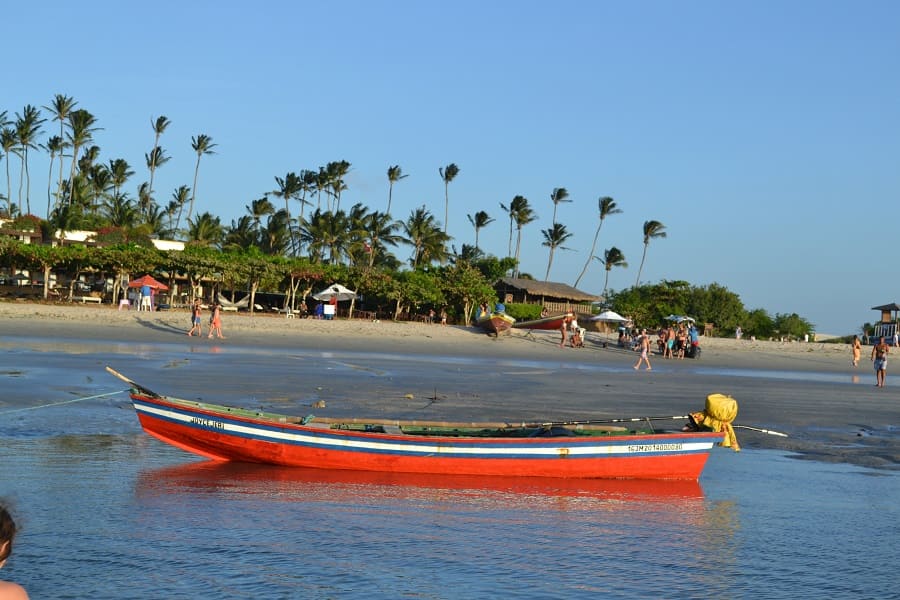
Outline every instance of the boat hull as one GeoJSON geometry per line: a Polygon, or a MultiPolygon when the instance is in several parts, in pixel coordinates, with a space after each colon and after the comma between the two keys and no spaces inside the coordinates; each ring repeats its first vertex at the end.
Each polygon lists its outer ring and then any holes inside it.
{"type": "Polygon", "coordinates": [[[512,327],[518,329],[541,330],[553,330],[557,331],[561,329],[567,318],[572,316],[573,313],[567,313],[556,315],[534,320],[513,323],[512,327]]]}
{"type": "Polygon", "coordinates": [[[571,478],[617,478],[697,480],[714,445],[724,439],[721,433],[687,433],[561,437],[489,438],[413,435],[356,431],[278,422],[268,418],[249,418],[188,401],[133,393],[132,400],[142,426],[148,434],[186,451],[212,459],[299,467],[404,473],[489,476],[517,476],[571,478]]]}
{"type": "Polygon", "coordinates": [[[482,318],[477,321],[477,325],[489,333],[498,334],[509,331],[513,326],[515,322],[514,318],[502,313],[494,313],[489,316],[482,318]]]}

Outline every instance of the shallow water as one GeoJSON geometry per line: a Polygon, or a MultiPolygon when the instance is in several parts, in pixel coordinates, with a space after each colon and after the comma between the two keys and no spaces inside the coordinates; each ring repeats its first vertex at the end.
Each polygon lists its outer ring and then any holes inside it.
{"type": "Polygon", "coordinates": [[[492,389],[514,389],[525,403],[554,390],[545,374],[592,377],[592,366],[509,360],[473,362],[465,359],[298,350],[276,358],[266,349],[91,343],[63,349],[41,341],[2,344],[0,415],[0,494],[11,499],[24,528],[2,577],[23,583],[34,598],[497,598],[568,598],[587,594],[615,598],[891,597],[896,577],[900,474],[799,460],[774,451],[715,449],[700,482],[577,481],[390,476],[208,463],[168,447],[142,433],[121,385],[102,371],[105,364],[115,364],[139,380],[170,388],[199,379],[198,392],[245,405],[248,381],[276,380],[278,393],[258,387],[261,404],[295,408],[323,398],[340,410],[347,402],[342,386],[395,397],[389,403],[421,411],[431,403],[449,411],[492,389]],[[401,393],[409,384],[459,390],[456,396],[406,399],[401,393]]]}

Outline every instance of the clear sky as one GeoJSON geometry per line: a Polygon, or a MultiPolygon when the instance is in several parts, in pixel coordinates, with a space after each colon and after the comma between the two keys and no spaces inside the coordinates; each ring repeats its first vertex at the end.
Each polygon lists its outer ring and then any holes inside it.
{"type": "MultiPolygon", "coordinates": [[[[686,280],[695,285],[718,283],[739,295],[747,308],[802,315],[821,333],[846,334],[878,316],[870,307],[900,300],[896,268],[900,233],[900,3],[893,1],[642,1],[630,2],[462,1],[224,2],[201,1],[111,2],[55,2],[5,3],[0,108],[12,117],[26,105],[49,106],[56,93],[69,95],[98,118],[101,162],[124,157],[136,172],[128,193],[148,178],[144,157],[153,147],[151,121],[162,114],[172,122],[160,142],[171,160],[157,171],[153,188],[162,206],[179,185],[192,185],[195,159],[190,137],[203,133],[214,138],[217,154],[202,159],[195,210],[213,212],[228,226],[252,201],[277,188],[273,178],[343,160],[353,163],[341,208],[361,202],[378,211],[387,208],[387,167],[398,164],[408,176],[394,187],[392,214],[402,220],[423,203],[443,223],[445,191],[437,168],[455,162],[461,171],[450,187],[449,232],[457,248],[475,241],[468,215],[485,209],[496,221],[481,231],[480,246],[492,255],[507,256],[510,223],[500,204],[525,195],[540,219],[523,229],[522,270],[542,280],[549,260],[540,230],[552,227],[551,190],[565,186],[573,202],[560,204],[557,218],[574,235],[555,257],[549,280],[573,284],[588,257],[602,196],[612,196],[624,213],[606,219],[595,255],[614,245],[623,250],[630,267],[611,271],[611,289],[634,285],[641,258],[644,220],[661,220],[669,235],[651,242],[640,281],[686,280]]],[[[48,157],[31,155],[32,212],[45,216],[48,157]]],[[[596,260],[578,288],[600,294],[606,272],[596,260]]],[[[12,157],[13,199],[17,199],[18,158],[12,157]]],[[[59,130],[48,118],[41,141],[59,130]]]]}

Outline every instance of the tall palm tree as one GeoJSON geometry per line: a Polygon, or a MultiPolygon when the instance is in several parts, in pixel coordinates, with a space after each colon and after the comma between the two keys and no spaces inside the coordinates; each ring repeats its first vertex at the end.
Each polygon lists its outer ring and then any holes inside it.
{"type": "Polygon", "coordinates": [[[151,175],[150,180],[148,183],[148,194],[152,199],[153,195],[153,180],[156,169],[168,162],[171,159],[165,155],[165,150],[159,146],[155,146],[150,153],[145,154],[145,161],[151,175]]]}
{"type": "Polygon", "coordinates": [[[542,245],[549,248],[549,254],[548,265],[544,280],[548,282],[555,251],[557,248],[566,249],[562,244],[573,236],[567,230],[564,224],[554,223],[550,229],[542,230],[544,238],[542,245]]]}
{"type": "Polygon", "coordinates": [[[15,148],[17,144],[17,138],[15,130],[9,127],[4,127],[0,132],[0,146],[6,159],[6,166],[7,192],[6,196],[7,204],[7,211],[10,217],[14,216],[13,213],[13,205],[11,201],[11,181],[9,167],[10,162],[9,160],[10,154],[15,152],[15,148]]]}
{"type": "Polygon", "coordinates": [[[294,172],[288,172],[283,179],[276,176],[275,179],[279,189],[272,192],[275,196],[283,199],[285,203],[285,210],[287,217],[287,224],[289,231],[292,251],[296,253],[299,249],[296,242],[294,229],[291,225],[291,218],[289,206],[289,201],[298,197],[303,188],[303,182],[294,172]]]}
{"type": "Polygon", "coordinates": [[[333,264],[338,264],[347,253],[350,237],[350,220],[347,214],[342,211],[333,212],[317,210],[311,214],[309,219],[301,229],[301,237],[307,246],[310,258],[313,262],[327,262],[333,264]],[[325,261],[325,249],[329,250],[329,258],[325,261]]]}
{"type": "Polygon", "coordinates": [[[460,170],[455,163],[451,163],[444,168],[439,168],[439,173],[445,185],[445,218],[443,231],[446,235],[449,221],[449,200],[448,191],[450,182],[452,182],[458,174],[460,170]]]}
{"type": "Polygon", "coordinates": [[[515,265],[513,277],[518,277],[519,273],[519,262],[522,232],[522,228],[526,225],[537,220],[537,216],[531,208],[527,199],[521,196],[515,196],[510,205],[510,209],[516,222],[517,234],[515,253],[515,265]]]}
{"type": "Polygon", "coordinates": [[[154,145],[151,153],[144,155],[147,159],[147,165],[150,172],[149,189],[148,191],[152,198],[155,170],[169,159],[164,158],[164,153],[159,146],[159,139],[171,123],[168,118],[164,116],[160,116],[154,120],[151,117],[151,126],[154,132],[154,145]],[[164,159],[161,163],[159,159],[164,159]]]}
{"type": "Polygon", "coordinates": [[[335,201],[334,210],[336,212],[340,210],[340,203],[342,191],[346,191],[348,187],[345,182],[345,178],[349,172],[351,165],[352,164],[345,160],[329,162],[326,168],[328,175],[329,185],[331,189],[331,193],[335,201]]]}
{"type": "Polygon", "coordinates": [[[552,222],[554,225],[557,223],[556,218],[558,205],[563,202],[571,202],[568,191],[564,188],[554,188],[551,194],[551,200],[554,206],[553,218],[552,222]]]}
{"type": "Polygon", "coordinates": [[[645,221],[643,225],[643,242],[644,246],[642,258],[635,283],[635,287],[639,285],[640,277],[646,256],[647,250],[651,239],[656,238],[666,238],[665,226],[661,222],[654,220],[649,221],[645,221]]]}
{"type": "Polygon", "coordinates": [[[404,241],[414,247],[410,262],[413,269],[436,260],[440,263],[446,262],[448,255],[445,244],[449,241],[449,236],[440,230],[440,225],[424,205],[412,211],[410,217],[400,225],[405,235],[404,241]]]}
{"type": "Polygon", "coordinates": [[[489,216],[487,212],[483,211],[477,211],[474,216],[472,215],[467,215],[468,219],[475,229],[475,248],[476,254],[478,254],[479,248],[479,236],[480,230],[495,220],[489,216]]]}
{"type": "Polygon", "coordinates": [[[22,114],[16,113],[16,121],[15,126],[22,167],[20,175],[19,196],[19,204],[21,208],[23,180],[26,182],[26,213],[31,215],[30,200],[30,176],[28,168],[28,149],[37,149],[37,137],[41,129],[41,125],[47,120],[41,118],[39,109],[29,104],[24,107],[22,114]]]}
{"type": "Polygon", "coordinates": [[[386,253],[386,246],[396,247],[403,238],[396,233],[400,225],[386,212],[375,211],[366,215],[361,224],[367,246],[368,262],[368,268],[372,269],[378,257],[383,257],[386,253]]]}
{"type": "Polygon", "coordinates": [[[79,159],[78,155],[81,148],[91,142],[93,138],[93,133],[99,129],[96,125],[96,119],[89,111],[82,109],[70,111],[68,118],[69,122],[69,128],[66,134],[68,145],[72,148],[71,167],[69,181],[68,200],[71,204],[75,181],[76,171],[79,159]]]}
{"type": "MultiPolygon", "coordinates": [[[[51,192],[53,169],[55,159],[59,155],[60,165],[62,162],[62,155],[65,143],[61,136],[51,136],[46,143],[41,146],[50,153],[50,161],[48,175],[47,198],[47,205],[46,218],[49,219],[51,207],[51,192]]],[[[61,184],[57,189],[61,189],[61,184]]]]}
{"type": "Polygon", "coordinates": [[[387,175],[389,182],[389,198],[386,213],[390,215],[392,200],[392,189],[394,184],[409,176],[402,173],[402,169],[399,165],[395,165],[388,168],[387,175]]]}
{"type": "Polygon", "coordinates": [[[617,267],[627,268],[628,264],[623,253],[616,247],[614,246],[604,251],[603,259],[596,257],[604,266],[606,272],[603,291],[603,296],[606,296],[608,288],[608,280],[611,269],[617,267]]]}
{"type": "Polygon", "coordinates": [[[208,155],[215,154],[214,148],[218,145],[213,143],[211,137],[204,134],[198,134],[198,136],[192,138],[192,147],[198,156],[195,165],[195,170],[188,214],[187,217],[189,221],[193,212],[198,176],[200,162],[202,155],[208,155]]]}
{"type": "Polygon", "coordinates": [[[592,259],[593,259],[601,228],[606,217],[612,214],[618,214],[623,212],[618,208],[615,201],[610,197],[602,197],[598,199],[599,217],[599,221],[588,257],[583,269],[575,282],[573,287],[577,288],[581,280],[585,274],[592,259]]]}
{"type": "MultiPolygon", "coordinates": [[[[65,129],[65,125],[70,113],[74,110],[77,105],[77,101],[73,98],[62,94],[56,94],[50,107],[43,107],[53,114],[53,121],[59,121],[60,131],[59,135],[60,139],[65,140],[65,129]]],[[[62,195],[63,167],[62,154],[60,151],[60,157],[57,192],[57,204],[61,203],[62,195]]],[[[63,141],[63,146],[67,144],[63,141]]]]}

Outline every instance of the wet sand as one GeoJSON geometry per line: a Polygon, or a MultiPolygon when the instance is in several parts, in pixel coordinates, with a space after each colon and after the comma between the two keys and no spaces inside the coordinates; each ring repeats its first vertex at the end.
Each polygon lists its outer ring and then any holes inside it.
{"type": "Polygon", "coordinates": [[[188,337],[188,311],[154,312],[121,311],[105,306],[0,302],[0,341],[4,352],[20,347],[53,350],[64,355],[105,354],[111,346],[141,356],[141,361],[123,360],[132,377],[163,392],[184,397],[250,396],[281,409],[288,398],[314,398],[324,386],[330,403],[321,416],[407,416],[413,403],[419,416],[459,420],[612,418],[685,414],[702,408],[707,393],[730,393],[741,405],[737,423],[789,433],[789,439],[738,430],[744,448],[768,447],[797,452],[807,458],[892,469],[900,468],[900,383],[888,369],[887,388],[875,388],[868,347],[864,347],[860,367],[851,367],[849,344],[791,343],[702,338],[702,359],[666,360],[653,354],[651,372],[632,370],[637,354],[614,347],[614,337],[589,331],[585,349],[558,348],[558,332],[515,332],[495,339],[474,328],[388,321],[287,319],[273,314],[223,313],[224,340],[208,340],[205,318],[203,338],[188,337]],[[305,390],[287,377],[301,366],[311,372],[325,361],[339,366],[305,390]],[[376,369],[366,364],[369,356],[372,364],[387,360],[393,365],[391,377],[341,377],[341,369],[376,369]],[[161,368],[167,356],[172,364],[202,363],[203,369],[161,368]],[[355,356],[352,366],[330,356],[355,356]],[[266,358],[246,359],[253,354],[266,358]]]}

